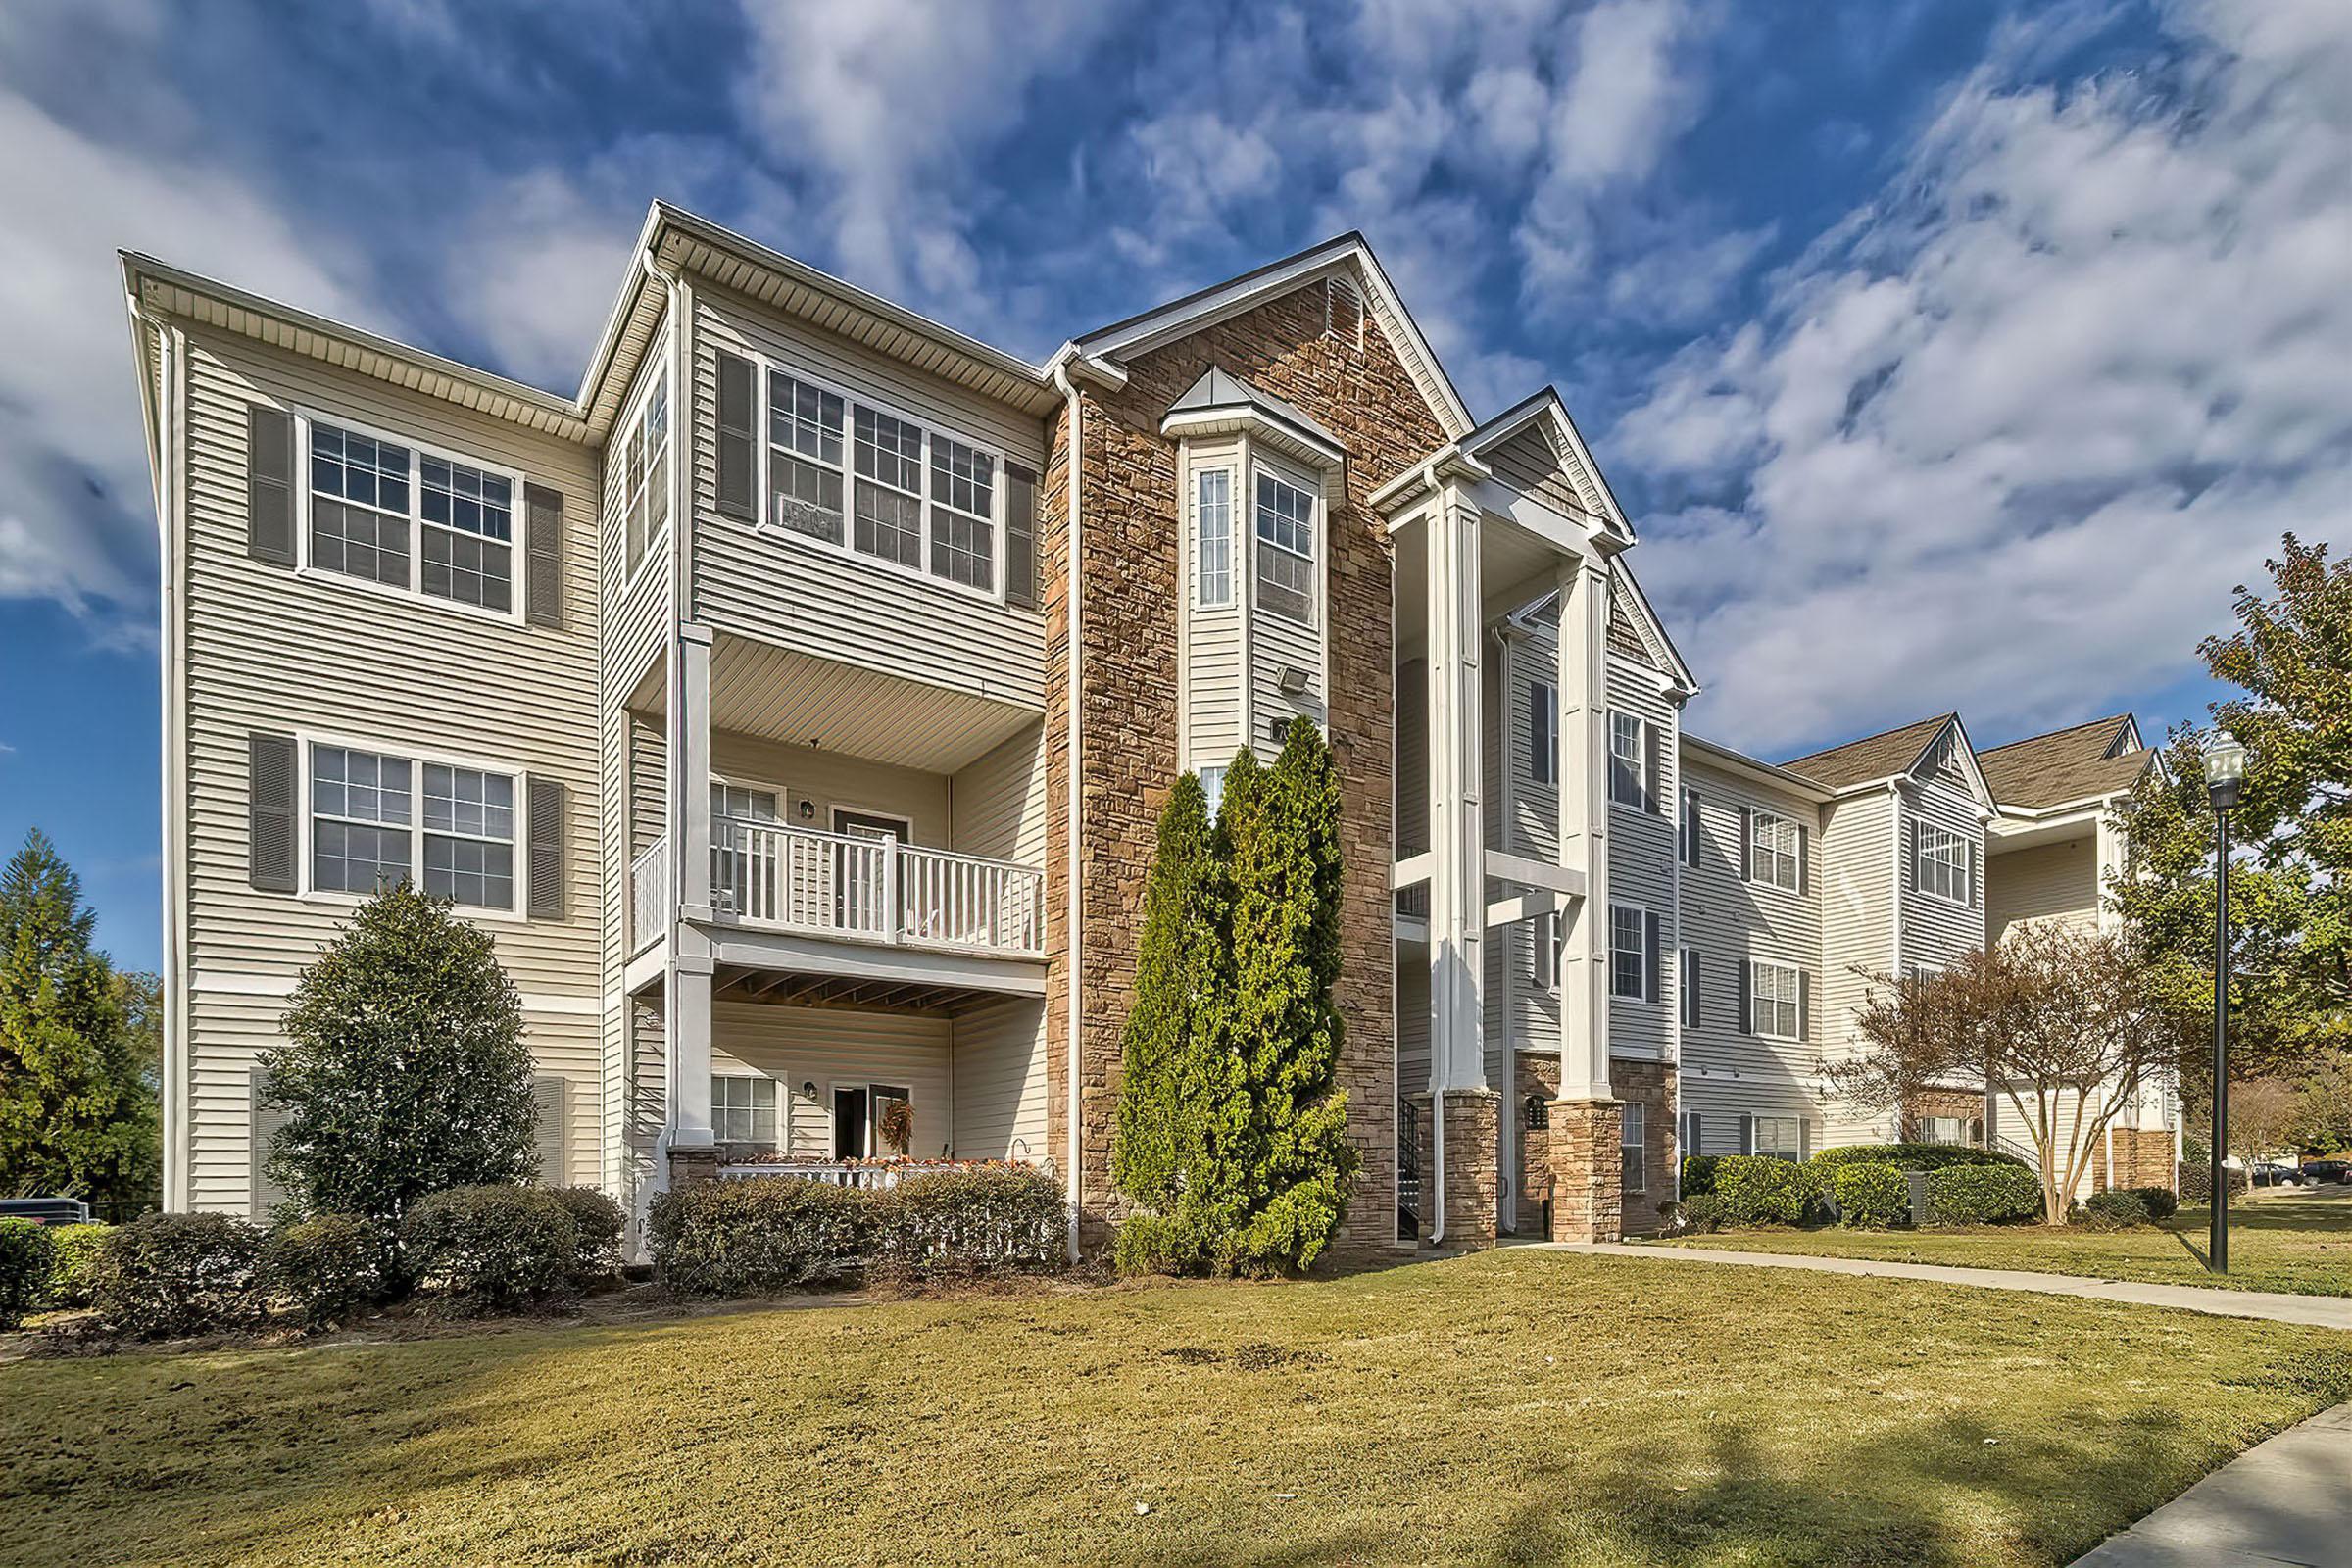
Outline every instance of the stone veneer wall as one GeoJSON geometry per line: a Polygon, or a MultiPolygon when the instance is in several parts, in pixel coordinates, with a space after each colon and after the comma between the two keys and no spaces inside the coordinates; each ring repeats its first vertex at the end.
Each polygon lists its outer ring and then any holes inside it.
{"type": "MultiPolygon", "coordinates": [[[[1377,325],[1367,322],[1362,346],[1324,333],[1324,293],[1317,283],[1137,358],[1119,394],[1083,390],[1081,475],[1086,556],[1083,613],[1081,1097],[1082,1247],[1102,1246],[1116,1211],[1107,1172],[1122,1026],[1131,998],[1142,900],[1158,812],[1176,774],[1180,517],[1175,444],[1157,434],[1163,411],[1212,364],[1303,410],[1345,446],[1344,502],[1328,508],[1329,714],[1342,787],[1346,880],[1343,971],[1335,995],[1347,1030],[1340,1074],[1361,1170],[1340,1248],[1354,1254],[1392,1249],[1396,1241],[1394,955],[1390,871],[1393,846],[1393,562],[1386,533],[1367,497],[1446,437],[1377,325]]],[[[1062,975],[1066,785],[1067,553],[1064,416],[1056,416],[1041,503],[1048,630],[1049,952],[1050,1139],[1057,1161],[1066,1152],[1067,977],[1062,975]]]]}
{"type": "MultiPolygon", "coordinates": [[[[2112,1128],[2110,1134],[2115,1185],[2120,1188],[2156,1187],[2178,1191],[2178,1166],[2174,1135],[2167,1129],[2112,1128]]],[[[2106,1162],[2102,1159],[2097,1169],[2098,1185],[2105,1186],[2106,1162]]]]}
{"type": "Polygon", "coordinates": [[[1621,1194],[1621,1227],[1625,1236],[1656,1235],[1663,1223],[1658,1204],[1676,1196],[1679,1148],[1675,1111],[1676,1070],[1673,1065],[1652,1060],[1611,1058],[1611,1089],[1622,1102],[1638,1102],[1643,1106],[1643,1191],[1621,1194]]]}
{"type": "Polygon", "coordinates": [[[1905,1138],[1917,1141],[1919,1120],[1928,1117],[1957,1117],[1975,1125],[1981,1138],[1984,1115],[1984,1102],[1983,1094],[1965,1090],[1926,1090],[1913,1093],[1906,1102],[1903,1121],[1905,1138]]]}
{"type": "MultiPolygon", "coordinates": [[[[1648,1059],[1611,1058],[1611,1086],[1620,1102],[1639,1102],[1643,1107],[1644,1155],[1642,1192],[1622,1191],[1622,1109],[1616,1110],[1612,1136],[1621,1142],[1602,1156],[1612,1174],[1598,1179],[1617,1188],[1616,1208],[1624,1235],[1651,1235],[1663,1228],[1657,1204],[1675,1196],[1679,1147],[1675,1113],[1676,1068],[1648,1059]]],[[[1547,1198],[1553,1200],[1552,1235],[1567,1240],[1560,1200],[1567,1189],[1566,1172],[1553,1162],[1573,1154],[1567,1132],[1557,1120],[1557,1057],[1531,1053],[1521,1054],[1517,1075],[1523,1091],[1516,1105],[1505,1109],[1520,1117],[1519,1170],[1516,1174],[1518,1235],[1536,1240],[1544,1237],[1544,1205],[1547,1198]],[[1534,1094],[1545,1101],[1546,1127],[1526,1127],[1526,1098],[1534,1094]]]]}

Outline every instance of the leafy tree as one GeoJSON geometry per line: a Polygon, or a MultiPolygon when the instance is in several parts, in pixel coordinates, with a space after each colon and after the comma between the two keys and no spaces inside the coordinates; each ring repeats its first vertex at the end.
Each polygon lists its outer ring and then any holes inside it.
{"type": "Polygon", "coordinates": [[[2297,1092],[2296,1114],[2291,1136],[2302,1149],[2319,1153],[2339,1153],[2352,1149],[2352,1061],[2339,1061],[2323,1066],[2300,1085],[2297,1092]]]}
{"type": "Polygon", "coordinates": [[[35,830],[0,875],[0,1191],[75,1195],[118,1219],[152,1192],[159,1166],[158,1102],[110,962],[91,946],[96,914],[82,904],[79,880],[46,837],[35,830]]]}
{"type": "Polygon", "coordinates": [[[1990,950],[1974,950],[1933,977],[1869,974],[1870,992],[1855,1020],[1863,1047],[1827,1070],[1832,1085],[1868,1109],[1894,1109],[1924,1091],[1956,1082],[1986,1082],[2008,1111],[2001,1119],[2035,1150],[2047,1223],[2064,1223],[2071,1196],[2089,1169],[2106,1131],[2144,1080],[2170,1070],[2180,1051],[2179,1037],[2164,1014],[2147,1006],[2148,963],[2125,938],[2052,924],[2016,925],[1990,950]]]}
{"type": "Polygon", "coordinates": [[[402,883],[374,895],[302,975],[281,1024],[288,1043],[263,1054],[269,1100],[288,1112],[268,1155],[269,1168],[303,1210],[366,1215],[390,1232],[419,1199],[449,1188],[525,1181],[536,1171],[531,1059],[523,1041],[519,996],[496,958],[491,937],[453,913],[452,905],[402,883]]]}
{"type": "Polygon", "coordinates": [[[2229,1152],[2246,1161],[2274,1158],[2294,1142],[2302,1105],[2296,1086],[2273,1077],[2233,1087],[2230,1098],[2229,1152]]]}
{"type": "Polygon", "coordinates": [[[2184,1033],[2183,1092],[2193,1099],[2207,1092],[2199,1020],[2211,1020],[2215,916],[2214,823],[2202,777],[2203,754],[2216,732],[2227,732],[2249,748],[2248,774],[2231,828],[2238,850],[2231,866],[2231,1074],[2238,1081],[2304,1074],[2341,1059],[2352,1047],[2352,561],[2329,563],[2326,545],[2305,546],[2289,534],[2271,569],[2275,598],[2240,587],[2234,592],[2238,629],[2199,647],[2210,674],[2244,693],[2213,705],[2211,727],[2177,729],[2167,740],[2164,774],[2145,778],[2118,812],[2127,842],[2126,865],[2110,884],[2110,901],[2151,955],[2153,996],[2184,1033]]]}

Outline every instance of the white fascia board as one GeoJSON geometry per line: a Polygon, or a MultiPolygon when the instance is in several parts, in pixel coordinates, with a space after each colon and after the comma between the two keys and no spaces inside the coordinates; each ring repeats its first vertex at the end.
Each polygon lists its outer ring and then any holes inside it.
{"type": "Polygon", "coordinates": [[[1612,559],[1612,565],[1628,594],[1627,602],[1653,654],[1667,662],[1675,687],[1687,698],[1696,695],[1701,688],[1694,673],[1668,633],[1631,569],[1620,557],[1612,559]]]}
{"type": "Polygon", "coordinates": [[[1188,410],[1166,416],[1160,423],[1160,434],[1171,439],[1244,432],[1299,462],[1324,469],[1338,466],[1346,456],[1341,449],[1251,405],[1232,405],[1224,407],[1188,410]]]}
{"type": "Polygon", "coordinates": [[[1406,509],[1413,503],[1438,493],[1446,481],[1458,479],[1475,485],[1494,479],[1493,469],[1451,442],[1414,464],[1372,493],[1367,502],[1377,514],[1391,514],[1388,525],[1392,532],[1415,519],[1418,514],[1406,509]]]}
{"type": "Polygon", "coordinates": [[[1840,798],[1840,794],[1779,766],[1748,756],[1682,729],[1679,738],[1684,749],[1696,752],[1708,764],[1817,804],[1827,804],[1840,798]]]}

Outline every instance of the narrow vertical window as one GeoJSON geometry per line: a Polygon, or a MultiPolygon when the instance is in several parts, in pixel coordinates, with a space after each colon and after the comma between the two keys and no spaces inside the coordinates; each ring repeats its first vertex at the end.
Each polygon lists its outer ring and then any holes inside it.
{"type": "Polygon", "coordinates": [[[1612,905],[1610,908],[1610,990],[1613,997],[1642,1000],[1649,994],[1647,967],[1647,928],[1645,911],[1636,906],[1612,905]]]}
{"type": "Polygon", "coordinates": [[[1197,603],[1203,608],[1229,607],[1233,596],[1232,555],[1233,551],[1233,474],[1230,468],[1206,468],[1195,474],[1195,513],[1197,535],[1197,603]]]}
{"type": "Polygon", "coordinates": [[[1540,680],[1531,682],[1527,692],[1529,747],[1528,775],[1537,784],[1557,784],[1559,777],[1558,716],[1557,691],[1553,684],[1540,680]]]}
{"type": "Polygon", "coordinates": [[[1648,801],[1644,781],[1645,760],[1643,722],[1639,716],[1612,712],[1609,716],[1609,798],[1612,803],[1647,809],[1648,801]]]}
{"type": "Polygon", "coordinates": [[[1635,1194],[1645,1192],[1644,1128],[1644,1104],[1638,1101],[1627,1101],[1621,1108],[1621,1180],[1624,1193],[1635,1194]]]}

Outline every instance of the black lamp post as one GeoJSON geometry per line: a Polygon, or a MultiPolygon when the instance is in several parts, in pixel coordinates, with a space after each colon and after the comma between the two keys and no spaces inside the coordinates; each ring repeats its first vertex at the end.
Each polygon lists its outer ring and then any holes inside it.
{"type": "Polygon", "coordinates": [[[2228,1133],[2226,1059],[2227,1051],[2229,959],[2229,812],[2236,806],[2242,789],[2247,754],[2243,746],[2224,735],[2205,751],[2203,761],[2209,799],[2217,814],[2217,913],[2214,978],[2215,1005],[2212,1079],[2211,1198],[2208,1267],[2212,1273],[2228,1272],[2227,1189],[2224,1159],[2228,1133]]]}

